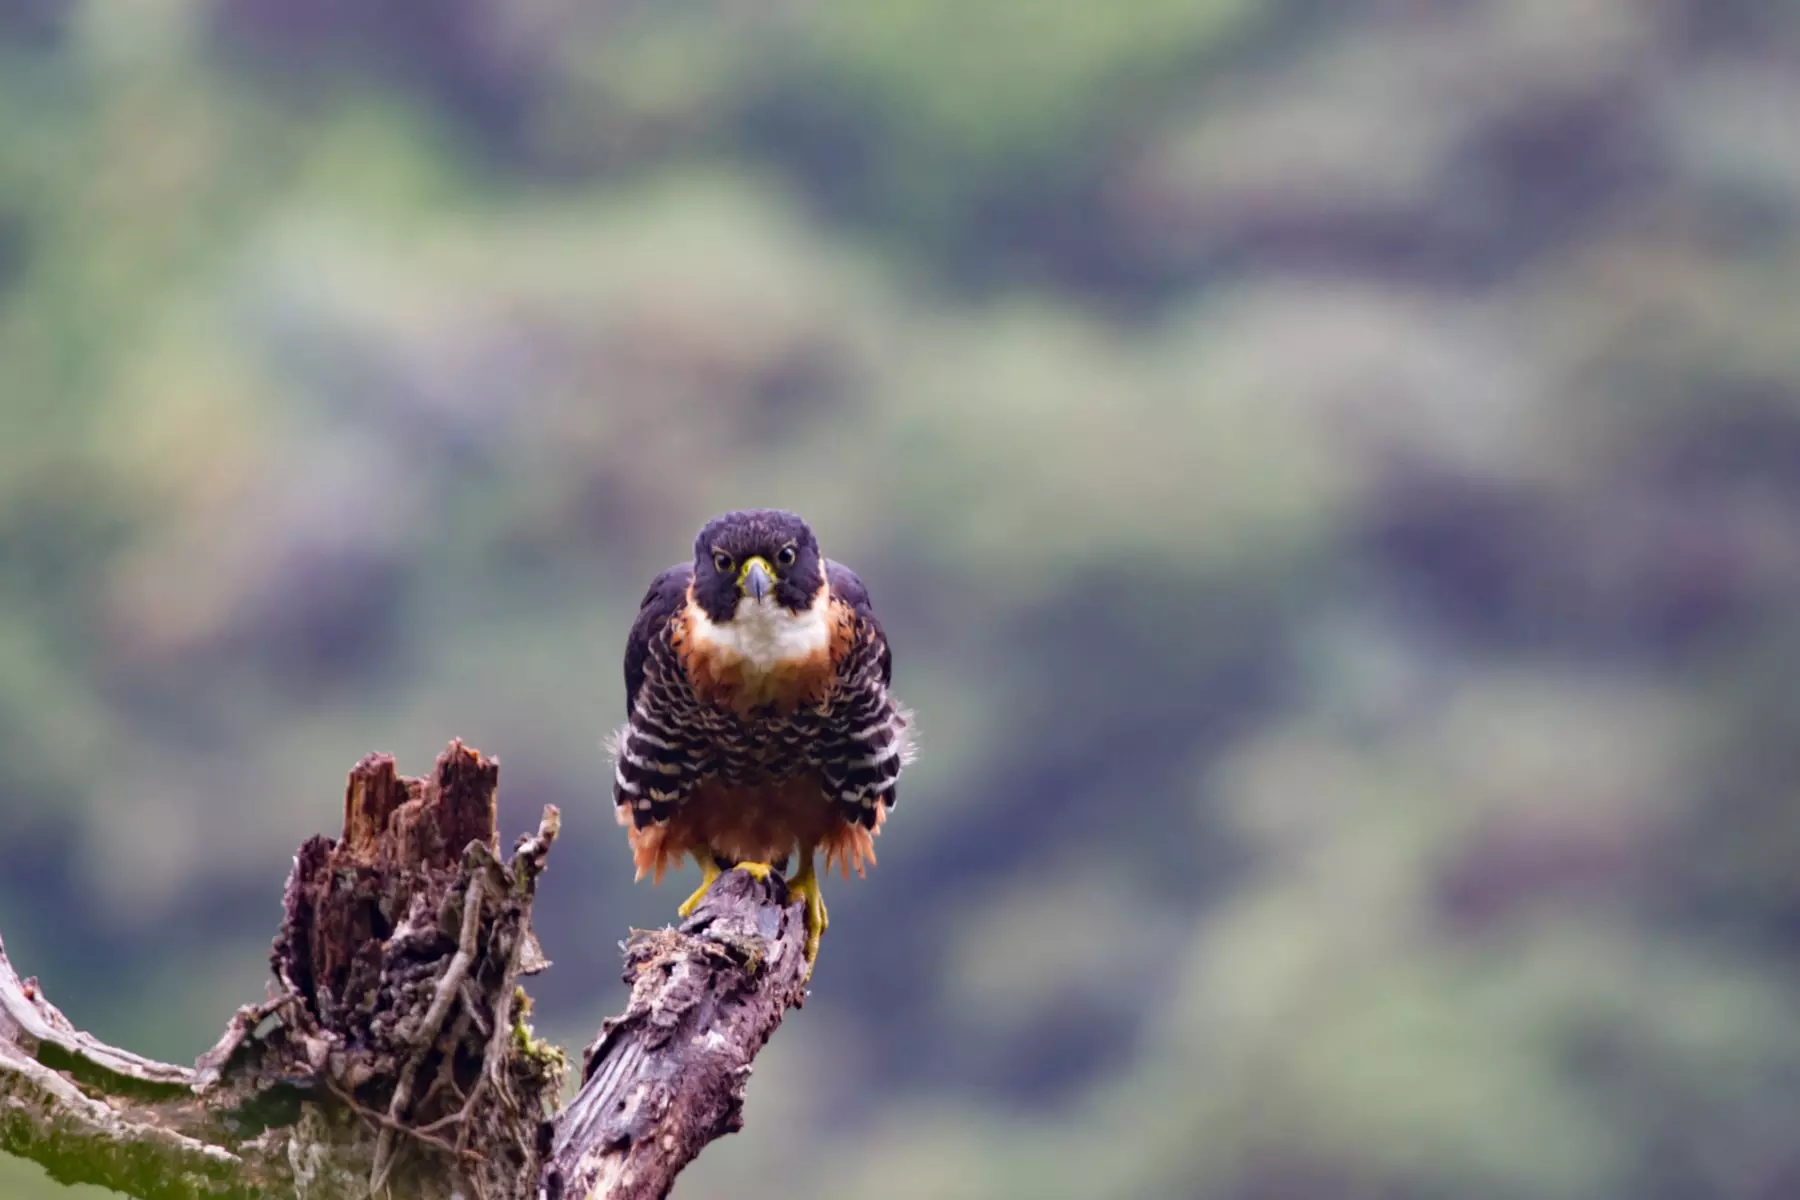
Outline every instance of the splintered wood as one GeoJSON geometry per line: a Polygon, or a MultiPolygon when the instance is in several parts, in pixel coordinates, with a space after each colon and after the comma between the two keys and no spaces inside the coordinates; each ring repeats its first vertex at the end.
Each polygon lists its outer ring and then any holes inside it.
{"type": "Polygon", "coordinates": [[[144,1060],[75,1030],[32,980],[20,980],[0,948],[0,1150],[40,1162],[60,1181],[93,1183],[148,1200],[635,1200],[668,1195],[677,1174],[710,1140],[739,1128],[749,1065],[789,1008],[804,998],[804,921],[781,881],[728,872],[681,929],[635,933],[626,952],[631,1001],[589,1048],[582,1091],[566,1111],[556,1112],[565,1057],[531,1035],[521,978],[548,966],[530,927],[536,884],[561,825],[554,806],[506,862],[497,857],[495,797],[499,764],[454,741],[426,779],[402,778],[390,756],[369,756],[349,774],[340,838],[314,837],[297,852],[271,957],[275,980],[264,1001],[242,1007],[194,1069],[144,1060]]]}
{"type": "Polygon", "coordinates": [[[286,1021],[324,1087],[371,1128],[368,1190],[378,1195],[401,1166],[409,1178],[440,1176],[446,1189],[464,1181],[482,1196],[517,1195],[517,1181],[535,1171],[538,1128],[554,1111],[562,1078],[561,1055],[532,1043],[521,1022],[519,977],[546,965],[529,925],[535,881],[560,823],[554,808],[547,811],[537,836],[523,843],[510,866],[495,856],[497,764],[458,742],[451,744],[428,779],[402,779],[388,756],[370,756],[352,771],[346,792],[343,836],[336,842],[316,837],[302,847],[288,885],[272,962],[278,983],[295,997],[286,1021]]]}

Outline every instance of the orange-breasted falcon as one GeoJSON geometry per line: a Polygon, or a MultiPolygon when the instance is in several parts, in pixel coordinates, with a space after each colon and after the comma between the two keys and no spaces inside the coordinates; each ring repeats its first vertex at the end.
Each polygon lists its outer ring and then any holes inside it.
{"type": "Polygon", "coordinates": [[[696,538],[693,561],[664,570],[651,584],[629,635],[623,664],[629,720],[614,738],[615,798],[620,823],[627,826],[638,874],[655,879],[689,855],[700,865],[704,880],[679,910],[687,916],[723,871],[739,865],[762,877],[797,854],[799,867],[786,884],[806,901],[808,962],[814,959],[828,919],[813,866],[816,851],[848,873],[874,863],[873,839],[895,802],[898,776],[911,754],[907,714],[890,694],[891,653],[864,586],[851,569],[822,557],[815,535],[800,517],[778,509],[729,512],[704,525],[696,538]]]}

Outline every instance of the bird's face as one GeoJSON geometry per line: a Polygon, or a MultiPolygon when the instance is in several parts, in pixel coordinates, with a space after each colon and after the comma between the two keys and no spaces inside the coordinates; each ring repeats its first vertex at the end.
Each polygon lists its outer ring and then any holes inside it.
{"type": "Polygon", "coordinates": [[[823,563],[816,539],[807,524],[795,514],[780,510],[750,510],[727,513],[703,526],[695,541],[693,599],[713,623],[724,624],[751,613],[774,615],[781,609],[796,617],[812,610],[825,583],[823,563]]]}

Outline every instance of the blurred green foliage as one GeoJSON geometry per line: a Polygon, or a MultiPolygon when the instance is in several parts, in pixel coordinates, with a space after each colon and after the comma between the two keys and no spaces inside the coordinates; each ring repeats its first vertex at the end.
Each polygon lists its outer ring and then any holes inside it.
{"type": "MultiPolygon", "coordinates": [[[[924,744],[868,883],[838,886],[814,999],[759,1064],[746,1134],[703,1158],[684,1195],[863,1197],[1781,1198],[1800,1193],[1800,712],[1788,695],[1800,663],[1800,104],[1800,5],[1709,0],[1150,1],[1112,6],[791,3],[181,0],[132,5],[3,0],[0,19],[0,917],[9,951],[79,1022],[144,1051],[190,1059],[255,994],[291,847],[334,821],[343,771],[378,747],[419,772],[452,734],[500,755],[507,832],[561,803],[567,835],[546,881],[541,1025],[576,1043],[617,1003],[615,938],[667,918],[682,890],[634,888],[606,794],[600,736],[622,716],[617,656],[639,593],[713,511],[768,502],[798,508],[873,589],[924,744]]],[[[0,1161],[0,1192],[35,1200],[54,1193],[25,1166],[0,1161]]]]}

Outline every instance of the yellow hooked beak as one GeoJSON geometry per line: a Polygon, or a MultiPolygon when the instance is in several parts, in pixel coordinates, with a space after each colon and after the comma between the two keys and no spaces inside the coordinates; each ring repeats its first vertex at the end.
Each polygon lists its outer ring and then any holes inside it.
{"type": "Polygon", "coordinates": [[[760,600],[772,590],[775,580],[774,572],[767,561],[759,556],[753,556],[745,561],[740,568],[738,586],[741,595],[760,600]]]}

